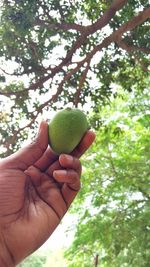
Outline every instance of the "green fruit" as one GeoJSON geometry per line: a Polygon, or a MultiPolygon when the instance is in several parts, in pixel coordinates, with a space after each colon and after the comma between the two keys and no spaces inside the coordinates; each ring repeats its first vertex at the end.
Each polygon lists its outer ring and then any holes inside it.
{"type": "Polygon", "coordinates": [[[77,109],[66,108],[56,113],[56,114],[51,121],[49,125],[49,131],[48,129],[49,135],[49,141],[50,145],[54,152],[58,154],[65,153],[69,154],[76,147],[87,130],[88,128],[88,124],[87,119],[84,113],[80,110],[76,108],[77,109]]]}

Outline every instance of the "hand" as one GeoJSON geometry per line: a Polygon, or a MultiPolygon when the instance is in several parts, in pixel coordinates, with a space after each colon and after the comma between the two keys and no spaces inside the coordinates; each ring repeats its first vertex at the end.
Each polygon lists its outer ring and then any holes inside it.
{"type": "Polygon", "coordinates": [[[29,145],[8,157],[1,160],[0,165],[0,266],[14,266],[27,256],[40,247],[49,237],[55,229],[66,212],[68,208],[80,189],[80,183],[81,165],[78,158],[90,147],[95,138],[95,134],[88,130],[78,146],[72,153],[72,155],[67,155],[63,154],[57,157],[48,145],[48,125],[44,120],[40,126],[39,132],[35,141],[29,145]]]}

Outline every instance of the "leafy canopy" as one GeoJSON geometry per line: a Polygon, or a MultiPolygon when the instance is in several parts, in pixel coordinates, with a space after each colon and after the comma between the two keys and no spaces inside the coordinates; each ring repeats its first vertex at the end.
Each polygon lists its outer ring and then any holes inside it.
{"type": "Polygon", "coordinates": [[[73,211],[80,214],[76,231],[74,242],[66,254],[68,258],[70,267],[88,267],[92,266],[113,267],[127,266],[134,267],[148,267],[150,260],[150,172],[149,163],[150,165],[150,115],[149,111],[150,101],[148,86],[142,94],[135,95],[135,93],[128,95],[122,94],[112,101],[111,105],[100,109],[98,114],[101,121],[101,126],[97,131],[97,137],[94,145],[83,161],[85,168],[82,179],[83,187],[73,207],[73,211]],[[94,259],[98,259],[97,265],[94,265],[94,259]]]}
{"type": "Polygon", "coordinates": [[[40,113],[45,115],[45,111],[49,112],[54,109],[60,108],[66,105],[82,107],[91,102],[91,108],[97,110],[99,106],[108,103],[112,94],[117,93],[114,89],[114,84],[119,83],[124,90],[131,91],[136,87],[142,91],[143,87],[142,80],[148,76],[150,44],[150,26],[149,22],[150,12],[149,4],[146,0],[132,1],[123,0],[105,1],[78,0],[74,1],[64,0],[59,1],[53,0],[35,0],[31,1],[27,0],[4,0],[1,4],[0,45],[0,54],[1,60],[0,77],[1,113],[2,119],[1,126],[1,147],[3,146],[3,156],[11,153],[17,149],[20,145],[19,140],[24,141],[29,134],[28,128],[34,133],[40,113]],[[3,105],[8,101],[10,108],[3,112],[3,105]]]}

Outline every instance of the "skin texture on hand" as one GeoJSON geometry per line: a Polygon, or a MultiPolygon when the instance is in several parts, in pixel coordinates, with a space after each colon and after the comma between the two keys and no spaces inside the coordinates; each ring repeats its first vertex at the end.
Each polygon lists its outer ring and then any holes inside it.
{"type": "Polygon", "coordinates": [[[79,159],[82,154],[91,146],[95,138],[95,134],[91,131],[87,131],[77,148],[73,151],[71,155],[67,155],[63,154],[58,157],[51,149],[48,144],[48,125],[44,120],[40,126],[37,138],[29,145],[8,157],[0,161],[0,267],[14,266],[41,246],[49,237],[53,232],[68,209],[70,205],[80,189],[80,185],[81,165],[79,159]]]}

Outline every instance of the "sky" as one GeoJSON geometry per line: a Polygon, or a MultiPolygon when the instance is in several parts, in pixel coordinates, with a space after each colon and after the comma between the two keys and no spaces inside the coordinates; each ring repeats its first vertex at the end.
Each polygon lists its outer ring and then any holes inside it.
{"type": "Polygon", "coordinates": [[[75,226],[77,222],[77,216],[69,213],[68,211],[64,217],[59,225],[49,239],[39,248],[39,252],[50,250],[51,251],[55,251],[61,249],[59,248],[64,248],[68,247],[73,242],[75,226]]]}

